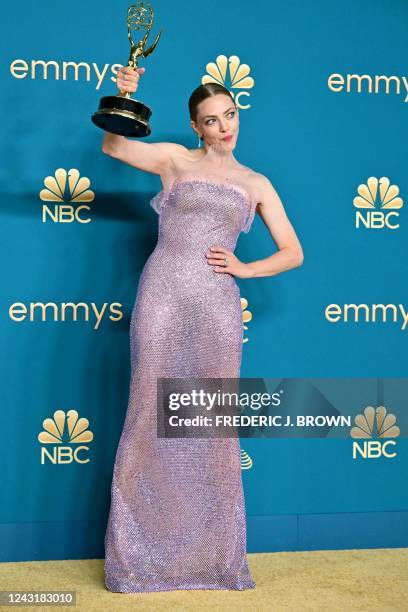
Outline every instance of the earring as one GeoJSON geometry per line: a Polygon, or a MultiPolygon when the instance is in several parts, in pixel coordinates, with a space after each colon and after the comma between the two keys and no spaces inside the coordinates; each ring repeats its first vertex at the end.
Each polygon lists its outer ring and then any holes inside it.
{"type": "Polygon", "coordinates": [[[199,134],[198,137],[198,147],[201,147],[201,138],[199,134]]]}

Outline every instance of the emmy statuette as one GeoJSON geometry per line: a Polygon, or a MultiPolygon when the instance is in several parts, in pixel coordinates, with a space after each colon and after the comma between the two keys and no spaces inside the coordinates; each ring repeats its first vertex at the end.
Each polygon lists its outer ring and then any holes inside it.
{"type": "MultiPolygon", "coordinates": [[[[120,94],[102,97],[97,111],[92,115],[91,119],[95,125],[109,132],[129,137],[144,137],[150,135],[151,131],[149,120],[152,113],[151,109],[141,101],[131,98],[131,92],[121,92],[120,94]]],[[[138,69],[138,59],[141,55],[144,59],[154,51],[163,30],[161,30],[151,46],[145,49],[146,44],[153,22],[154,13],[148,1],[139,1],[128,7],[127,18],[128,37],[131,45],[131,49],[127,65],[134,69],[138,69]],[[146,30],[145,36],[135,45],[130,31],[141,29],[146,30]]]]}

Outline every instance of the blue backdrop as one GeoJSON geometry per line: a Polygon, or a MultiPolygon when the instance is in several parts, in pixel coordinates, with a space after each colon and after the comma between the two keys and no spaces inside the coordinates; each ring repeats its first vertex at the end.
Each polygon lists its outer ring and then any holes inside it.
{"type": "MultiPolygon", "coordinates": [[[[355,417],[367,406],[384,405],[401,426],[394,457],[352,457],[352,437],[336,438],[334,429],[321,437],[242,439],[243,475],[248,517],[248,551],[408,546],[407,491],[401,478],[408,465],[405,418],[405,389],[382,379],[407,376],[404,306],[408,309],[406,246],[407,242],[406,106],[408,87],[406,70],[408,5],[402,0],[285,1],[229,2],[210,0],[193,6],[188,0],[154,3],[155,21],[151,37],[164,28],[157,49],[145,62],[138,97],[153,109],[151,142],[172,141],[194,148],[198,142],[189,124],[187,103],[190,92],[223,62],[238,63],[248,80],[242,88],[227,75],[224,81],[240,106],[240,137],[234,153],[239,161],[268,177],[278,192],[302,244],[306,258],[302,267],[274,277],[239,280],[247,328],[242,370],[242,377],[305,378],[346,378],[335,403],[340,414],[350,406],[346,377],[369,378],[352,402],[355,417]],[[374,318],[373,305],[390,305],[374,318]]],[[[129,324],[140,272],[157,239],[157,215],[147,203],[161,188],[160,178],[121,163],[101,153],[103,133],[89,120],[103,95],[117,93],[113,73],[128,60],[129,48],[125,21],[128,2],[72,1],[68,4],[48,1],[4,5],[0,42],[3,60],[1,166],[1,337],[3,342],[0,386],[3,420],[1,453],[0,556],[1,561],[103,557],[103,539],[109,506],[113,462],[127,406],[129,386],[129,324]],[[57,439],[64,418],[74,430],[57,439]]],[[[236,254],[245,262],[266,257],[277,249],[261,219],[257,216],[248,235],[241,234],[236,254]]]]}

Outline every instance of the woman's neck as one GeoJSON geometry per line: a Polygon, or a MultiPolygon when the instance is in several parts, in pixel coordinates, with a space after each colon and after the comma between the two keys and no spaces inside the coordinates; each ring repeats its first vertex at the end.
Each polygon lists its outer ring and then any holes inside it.
{"type": "Polygon", "coordinates": [[[235,157],[234,156],[233,151],[229,149],[225,149],[221,146],[213,145],[209,145],[206,143],[204,143],[204,147],[198,150],[203,151],[199,155],[199,159],[204,159],[210,163],[223,168],[231,167],[239,165],[235,157]]]}

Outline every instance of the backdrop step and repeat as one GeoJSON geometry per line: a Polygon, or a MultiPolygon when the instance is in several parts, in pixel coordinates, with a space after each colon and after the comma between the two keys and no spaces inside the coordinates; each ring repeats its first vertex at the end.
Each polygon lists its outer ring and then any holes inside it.
{"type": "MultiPolygon", "coordinates": [[[[155,52],[139,63],[146,68],[136,97],[152,108],[152,133],[145,142],[172,141],[195,149],[198,141],[189,124],[188,96],[200,83],[214,80],[227,86],[240,109],[240,136],[234,155],[242,163],[267,176],[279,194],[304,248],[304,266],[273,277],[238,280],[245,330],[242,377],[262,379],[258,390],[272,390],[280,399],[279,405],[255,410],[260,414],[278,417],[273,426],[241,439],[242,470],[248,517],[248,552],[408,546],[408,493],[401,476],[407,471],[407,336],[408,332],[407,245],[408,226],[407,127],[408,77],[406,73],[408,3],[374,0],[233,2],[152,2],[155,15],[150,41],[164,28],[155,52]]],[[[2,33],[1,248],[1,391],[3,419],[1,453],[0,556],[3,561],[102,557],[114,458],[127,407],[130,368],[129,325],[141,270],[156,243],[158,218],[148,201],[161,189],[161,180],[101,153],[103,132],[90,121],[101,97],[117,93],[115,73],[129,58],[125,2],[28,2],[3,6],[2,33]]],[[[262,258],[276,251],[276,245],[258,215],[249,234],[240,236],[236,253],[244,262],[262,258]]]]}

